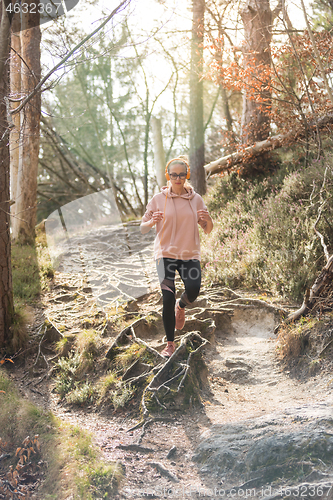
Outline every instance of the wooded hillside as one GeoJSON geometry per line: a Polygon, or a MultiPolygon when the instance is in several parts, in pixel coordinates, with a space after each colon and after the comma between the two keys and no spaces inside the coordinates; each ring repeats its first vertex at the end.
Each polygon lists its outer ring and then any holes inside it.
{"type": "MultiPolygon", "coordinates": [[[[138,14],[132,13],[130,0],[122,1],[90,31],[59,12],[48,25],[42,12],[40,20],[33,12],[22,13],[12,2],[3,0],[1,4],[1,67],[2,103],[1,142],[2,236],[1,344],[12,341],[9,328],[14,316],[10,257],[11,243],[33,244],[36,224],[58,210],[63,225],[61,210],[68,203],[107,189],[114,202],[101,209],[104,218],[115,205],[118,221],[140,218],[150,197],[163,183],[163,163],[183,153],[189,155],[192,170],[191,182],[197,192],[204,194],[208,185],[217,187],[219,182],[213,175],[234,173],[254,186],[263,180],[280,190],[283,175],[309,166],[316,160],[324,163],[331,145],[332,97],[330,74],[332,5],[325,0],[316,0],[311,7],[302,1],[296,10],[285,1],[249,0],[240,3],[209,0],[196,0],[184,8],[187,14],[177,13],[164,1],[153,3],[160,19],[173,12],[165,23],[149,17],[144,6],[138,14]],[[137,18],[148,16],[146,26],[138,28],[137,18]]],[[[311,246],[313,237],[320,243],[326,256],[330,254],[329,189],[328,185],[331,169],[328,161],[323,178],[313,179],[313,192],[302,203],[317,214],[318,221],[307,244],[311,246]]],[[[85,6],[83,0],[77,7],[78,21],[85,6]]],[[[309,274],[310,281],[320,261],[314,259],[317,263],[309,274]]],[[[93,9],[98,9],[98,2],[92,2],[93,9]]]]}

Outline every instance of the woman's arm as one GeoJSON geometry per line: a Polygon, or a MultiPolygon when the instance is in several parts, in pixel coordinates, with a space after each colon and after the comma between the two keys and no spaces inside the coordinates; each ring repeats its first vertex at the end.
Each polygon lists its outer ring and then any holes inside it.
{"type": "Polygon", "coordinates": [[[156,210],[158,211],[149,210],[151,211],[146,211],[142,219],[141,225],[140,226],[140,230],[142,234],[144,234],[148,233],[151,228],[159,221],[163,219],[163,212],[156,210]]]}
{"type": "Polygon", "coordinates": [[[144,234],[148,233],[151,228],[153,227],[152,220],[151,218],[150,220],[149,220],[145,222],[141,222],[140,226],[140,230],[142,234],[144,234]]]}

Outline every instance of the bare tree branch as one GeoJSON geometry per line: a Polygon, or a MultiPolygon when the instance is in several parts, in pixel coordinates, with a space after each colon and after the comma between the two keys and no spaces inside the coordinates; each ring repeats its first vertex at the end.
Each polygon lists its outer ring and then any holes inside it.
{"type": "Polygon", "coordinates": [[[78,44],[55,66],[47,73],[45,77],[41,79],[41,80],[31,93],[27,96],[24,99],[18,107],[11,111],[12,116],[13,115],[21,111],[24,106],[34,97],[44,84],[56,70],[60,68],[69,58],[91,38],[101,30],[114,16],[122,7],[125,9],[131,0],[123,0],[111,13],[95,30],[88,35],[78,44]]]}
{"type": "Polygon", "coordinates": [[[314,50],[315,58],[320,70],[321,76],[323,80],[325,87],[330,99],[330,100],[333,105],[333,94],[328,82],[328,80],[322,62],[313,34],[308,18],[303,0],[301,0],[301,3],[305,21],[307,26],[307,28],[313,49],[314,50]]]}

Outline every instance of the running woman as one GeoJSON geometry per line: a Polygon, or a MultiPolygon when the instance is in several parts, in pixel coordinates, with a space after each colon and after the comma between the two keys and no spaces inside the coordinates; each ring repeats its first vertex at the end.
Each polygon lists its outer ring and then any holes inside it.
{"type": "Polygon", "coordinates": [[[185,307],[195,301],[199,294],[201,283],[199,224],[207,235],[212,231],[213,223],[202,197],[195,191],[188,181],[190,177],[190,167],[186,159],[181,157],[170,160],[164,169],[168,185],[161,188],[161,192],[153,196],[147,205],[140,227],[142,234],[146,233],[156,224],[156,236],[154,244],[154,256],[163,297],[163,307],[162,318],[167,340],[167,345],[161,354],[168,358],[172,356],[176,347],[174,341],[175,329],[180,330],[185,326],[185,307]],[[174,279],[177,270],[184,284],[185,288],[180,298],[176,302],[174,279]]]}

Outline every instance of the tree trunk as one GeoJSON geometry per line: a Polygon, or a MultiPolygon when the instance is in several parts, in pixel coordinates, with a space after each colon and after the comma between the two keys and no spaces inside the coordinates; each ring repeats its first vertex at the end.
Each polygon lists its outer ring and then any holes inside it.
{"type": "Polygon", "coordinates": [[[225,171],[230,172],[235,169],[236,165],[242,165],[236,168],[240,173],[247,172],[246,168],[249,164],[253,163],[255,158],[266,153],[269,151],[282,147],[289,140],[295,143],[299,136],[295,137],[295,140],[292,140],[295,135],[296,134],[293,133],[284,135],[280,134],[270,137],[265,140],[257,142],[239,152],[235,152],[211,162],[204,167],[207,174],[211,175],[225,171]]]}
{"type": "MultiPolygon", "coordinates": [[[[18,175],[17,199],[16,214],[20,217],[13,220],[13,238],[25,244],[33,244],[35,236],[35,232],[37,205],[37,182],[40,126],[41,100],[41,96],[39,91],[29,102],[25,107],[23,112],[22,135],[22,166],[19,170],[18,175]]],[[[22,15],[21,48],[23,58],[26,64],[22,68],[21,89],[25,94],[29,94],[39,82],[41,77],[40,52],[41,31],[35,17],[40,14],[28,12],[22,15]]]]}
{"type": "MultiPolygon", "coordinates": [[[[10,56],[10,94],[12,98],[17,99],[20,97],[21,87],[21,60],[19,56],[21,52],[20,34],[21,22],[19,13],[14,15],[11,27],[11,46],[12,50],[10,56]]],[[[11,200],[16,201],[17,182],[20,156],[20,114],[18,113],[13,116],[13,122],[14,126],[11,131],[10,136],[10,196],[11,200]]],[[[11,206],[11,216],[15,215],[16,203],[11,206]]],[[[19,105],[19,103],[12,103],[11,108],[13,109],[19,105]]]]}
{"type": "Polygon", "coordinates": [[[230,110],[229,101],[228,97],[227,92],[223,84],[220,86],[222,99],[223,117],[225,119],[227,127],[227,131],[225,134],[225,139],[224,152],[227,154],[232,154],[236,149],[237,139],[236,141],[236,136],[233,129],[233,121],[230,110]]]}
{"type": "Polygon", "coordinates": [[[208,175],[212,175],[221,172],[230,172],[234,170],[238,170],[242,173],[247,173],[247,166],[252,163],[255,157],[263,155],[267,152],[287,145],[297,143],[298,140],[305,137],[307,133],[312,130],[322,130],[329,134],[331,133],[331,127],[333,124],[333,114],[329,114],[307,124],[308,126],[308,132],[304,129],[294,130],[287,134],[280,134],[270,137],[263,141],[257,142],[241,151],[230,154],[211,162],[203,167],[208,175]]]}
{"type": "Polygon", "coordinates": [[[157,181],[159,188],[165,185],[166,181],[165,176],[165,163],[166,165],[165,153],[163,145],[163,140],[161,126],[161,119],[154,117],[153,116],[151,121],[153,133],[154,157],[155,169],[157,181]]]}
{"type": "Polygon", "coordinates": [[[193,16],[192,33],[191,56],[190,93],[190,157],[191,179],[194,189],[201,195],[206,192],[206,178],[204,169],[205,159],[204,136],[203,107],[203,81],[201,77],[203,69],[203,46],[204,24],[205,0],[193,0],[193,16]]]}
{"type": "Polygon", "coordinates": [[[9,89],[9,65],[8,67],[9,53],[10,22],[4,7],[4,3],[0,1],[0,347],[7,345],[10,341],[11,337],[10,326],[12,322],[13,312],[13,299],[12,286],[11,263],[11,250],[9,216],[9,153],[8,140],[6,137],[8,127],[5,97],[8,93],[9,89]]]}
{"type": "Polygon", "coordinates": [[[247,0],[244,8],[241,13],[244,29],[245,43],[243,51],[245,71],[247,72],[245,79],[247,89],[244,93],[243,98],[243,108],[241,130],[242,143],[246,145],[263,140],[269,136],[270,128],[270,120],[269,111],[271,103],[271,94],[268,88],[270,83],[269,72],[265,73],[265,67],[270,69],[271,65],[271,52],[270,48],[271,38],[272,13],[270,7],[269,0],[247,0]]]}

